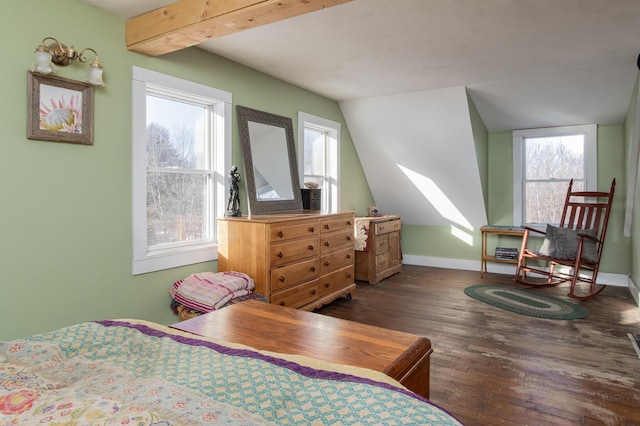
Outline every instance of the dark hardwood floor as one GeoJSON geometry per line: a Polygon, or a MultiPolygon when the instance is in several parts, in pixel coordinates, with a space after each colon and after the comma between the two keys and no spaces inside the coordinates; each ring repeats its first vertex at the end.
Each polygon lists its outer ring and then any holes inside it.
{"type": "MultiPolygon", "coordinates": [[[[353,300],[341,299],[318,310],[322,314],[426,336],[431,340],[434,351],[431,358],[431,401],[454,415],[466,425],[640,425],[640,361],[627,336],[627,332],[640,333],[640,312],[627,288],[609,287],[594,299],[580,302],[591,312],[588,318],[572,321],[539,319],[505,311],[466,296],[462,289],[472,284],[511,283],[511,276],[490,274],[481,279],[479,272],[404,265],[403,272],[374,285],[359,281],[356,296],[353,300]]],[[[566,298],[567,288],[560,286],[536,290],[566,298]]]]}

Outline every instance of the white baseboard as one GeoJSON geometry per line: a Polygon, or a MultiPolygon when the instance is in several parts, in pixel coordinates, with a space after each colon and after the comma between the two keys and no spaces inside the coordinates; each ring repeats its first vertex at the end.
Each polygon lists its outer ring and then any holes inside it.
{"type": "MultiPolygon", "coordinates": [[[[402,264],[426,266],[444,268],[477,271],[480,275],[481,265],[480,261],[467,260],[408,255],[403,254],[402,264]]],[[[632,281],[628,275],[599,272],[597,282],[599,284],[631,288],[630,286],[632,281]]],[[[509,275],[515,275],[515,265],[510,264],[487,262],[487,272],[509,275]]],[[[636,293],[634,299],[638,302],[638,287],[635,285],[636,293]]]]}

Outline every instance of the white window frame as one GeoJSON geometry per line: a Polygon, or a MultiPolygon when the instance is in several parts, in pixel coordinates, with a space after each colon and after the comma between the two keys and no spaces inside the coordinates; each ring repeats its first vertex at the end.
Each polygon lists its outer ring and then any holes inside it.
{"type": "MultiPolygon", "coordinates": [[[[524,220],[524,197],[523,199],[525,181],[524,176],[525,160],[524,140],[528,138],[561,136],[581,134],[585,135],[585,149],[584,153],[585,157],[585,185],[584,187],[586,191],[595,191],[597,187],[597,124],[583,125],[555,127],[534,129],[516,130],[512,132],[513,140],[513,217],[514,225],[518,226],[525,225],[524,220]]],[[[537,228],[542,226],[532,226],[537,228]]]]}
{"type": "Polygon", "coordinates": [[[226,203],[225,196],[226,170],[230,169],[231,161],[232,95],[228,92],[142,68],[133,67],[132,92],[132,184],[133,250],[132,271],[133,275],[145,273],[218,259],[216,229],[216,217],[223,216],[226,203]],[[209,225],[211,239],[197,244],[172,247],[161,250],[149,251],[147,243],[147,223],[146,200],[147,187],[146,120],[146,97],[149,91],[154,88],[180,93],[209,102],[214,111],[213,118],[216,122],[212,127],[215,131],[211,148],[213,171],[213,193],[211,209],[214,213],[209,225]]]}
{"type": "Polygon", "coordinates": [[[340,140],[341,124],[331,120],[311,114],[299,111],[298,114],[298,158],[300,183],[300,187],[304,189],[304,133],[305,127],[310,127],[327,133],[327,149],[325,153],[326,167],[326,179],[328,187],[322,187],[322,210],[328,212],[340,212],[340,140]]]}

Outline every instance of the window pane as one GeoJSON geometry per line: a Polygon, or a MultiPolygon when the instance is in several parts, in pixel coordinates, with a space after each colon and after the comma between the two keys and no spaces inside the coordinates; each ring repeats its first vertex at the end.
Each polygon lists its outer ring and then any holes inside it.
{"type": "Polygon", "coordinates": [[[325,175],[325,132],[305,127],[304,132],[304,175],[325,175]]]}
{"type": "Polygon", "coordinates": [[[149,246],[166,243],[198,240],[207,238],[205,220],[207,216],[206,176],[181,173],[164,173],[152,172],[147,174],[147,240],[149,246]]]}
{"type": "Polygon", "coordinates": [[[538,138],[525,138],[526,162],[526,180],[545,179],[584,179],[584,135],[571,135],[567,136],[548,137],[538,138]]]}
{"type": "Polygon", "coordinates": [[[207,109],[205,107],[156,96],[147,95],[147,141],[148,167],[161,167],[194,168],[203,169],[207,168],[205,152],[206,118],[207,109]]]}
{"type": "Polygon", "coordinates": [[[514,163],[513,168],[513,194],[514,224],[535,226],[541,230],[546,222],[559,224],[561,212],[557,211],[563,205],[569,181],[573,179],[573,189],[583,191],[588,188],[595,188],[597,157],[597,124],[588,125],[553,127],[537,129],[517,130],[513,132],[514,163]]]}
{"type": "MultiPolygon", "coordinates": [[[[559,224],[568,186],[568,181],[560,181],[558,182],[525,182],[525,223],[530,224],[559,224]]],[[[574,191],[580,191],[584,189],[584,181],[574,181],[573,188],[574,191]]]]}

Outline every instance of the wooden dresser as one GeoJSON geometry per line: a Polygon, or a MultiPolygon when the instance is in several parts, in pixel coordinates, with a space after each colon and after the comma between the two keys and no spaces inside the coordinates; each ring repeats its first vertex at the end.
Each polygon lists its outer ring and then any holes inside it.
{"type": "Polygon", "coordinates": [[[402,271],[402,260],[400,240],[401,224],[401,220],[399,216],[387,215],[379,217],[361,217],[354,219],[357,221],[366,221],[365,226],[368,230],[367,246],[366,250],[356,252],[355,276],[357,280],[367,281],[373,285],[388,277],[402,271]]]}
{"type": "Polygon", "coordinates": [[[344,295],[355,296],[354,249],[354,212],[323,214],[316,211],[305,211],[301,213],[285,213],[234,218],[228,217],[218,219],[218,271],[241,271],[252,277],[255,283],[255,292],[262,294],[273,304],[306,310],[313,310],[344,295]]]}

